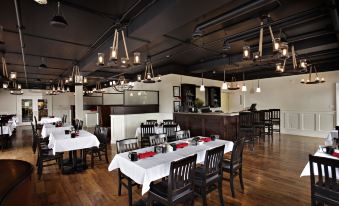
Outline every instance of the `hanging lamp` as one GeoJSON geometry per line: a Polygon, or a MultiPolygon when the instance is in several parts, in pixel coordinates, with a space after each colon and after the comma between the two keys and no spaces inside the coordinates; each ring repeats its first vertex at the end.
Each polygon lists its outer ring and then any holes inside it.
{"type": "Polygon", "coordinates": [[[232,80],[228,85],[228,90],[236,90],[240,89],[240,87],[237,81],[236,82],[236,78],[233,76],[232,75],[232,80]]]}
{"type": "Polygon", "coordinates": [[[259,93],[261,92],[260,84],[259,83],[259,78],[258,80],[258,84],[257,85],[256,92],[259,93]]]}
{"type": "Polygon", "coordinates": [[[53,16],[53,17],[50,21],[50,25],[54,27],[63,28],[64,28],[69,25],[68,24],[66,20],[63,16],[60,8],[61,6],[60,2],[58,0],[57,5],[57,12],[55,16],[53,16]]]}
{"type": "Polygon", "coordinates": [[[155,77],[154,74],[153,65],[151,61],[151,57],[148,57],[146,61],[146,63],[144,75],[143,83],[154,83],[156,82],[154,77],[155,77]]]}
{"type": "Polygon", "coordinates": [[[313,84],[324,83],[325,81],[324,77],[319,77],[315,66],[311,66],[309,70],[308,78],[307,78],[305,82],[305,79],[301,79],[300,83],[305,84],[313,84]],[[315,78],[314,79],[312,78],[313,74],[315,75],[315,78]],[[313,71],[314,69],[314,73],[311,73],[313,72],[313,71]]]}
{"type": "Polygon", "coordinates": [[[228,85],[225,78],[226,74],[225,76],[225,68],[224,70],[224,80],[222,84],[222,90],[226,91],[227,89],[228,91],[228,85]]]}
{"type": "Polygon", "coordinates": [[[205,91],[205,87],[203,81],[204,80],[203,77],[203,72],[202,75],[202,82],[200,88],[200,89],[201,92],[205,91]]]}
{"type": "Polygon", "coordinates": [[[122,92],[130,90],[132,90],[134,86],[134,82],[128,82],[125,78],[124,76],[120,76],[116,82],[115,80],[110,82],[110,86],[116,91],[118,92],[122,92]]]}
{"type": "Polygon", "coordinates": [[[242,89],[240,89],[244,92],[248,91],[247,90],[247,87],[245,81],[245,75],[243,72],[243,82],[242,89]]]}

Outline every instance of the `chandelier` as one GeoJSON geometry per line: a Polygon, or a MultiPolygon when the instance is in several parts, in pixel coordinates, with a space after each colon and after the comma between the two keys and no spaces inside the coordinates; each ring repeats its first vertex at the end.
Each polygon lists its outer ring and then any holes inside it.
{"type": "Polygon", "coordinates": [[[21,95],[23,94],[23,90],[22,89],[21,84],[16,83],[16,81],[13,81],[12,83],[12,87],[10,87],[10,94],[15,95],[21,95]]]}
{"type": "Polygon", "coordinates": [[[155,77],[154,75],[153,66],[152,62],[150,57],[148,57],[146,61],[146,63],[144,75],[144,77],[143,81],[141,75],[139,75],[137,76],[137,80],[138,82],[149,83],[161,82],[161,76],[160,74],[155,77]]]}
{"type": "MultiPolygon", "coordinates": [[[[134,52],[133,55],[133,62],[130,62],[130,60],[126,43],[124,31],[122,28],[116,28],[114,32],[114,35],[112,47],[110,47],[109,59],[108,66],[117,65],[121,67],[129,67],[131,64],[138,65],[141,63],[140,54],[141,56],[140,52],[134,52]],[[121,35],[123,46],[124,52],[124,56],[121,56],[119,60],[119,56],[118,54],[119,42],[119,36],[121,35]]],[[[98,53],[97,65],[100,66],[104,66],[105,64],[105,54],[103,53],[98,53]]]]}
{"type": "Polygon", "coordinates": [[[49,87],[48,86],[46,93],[46,95],[58,95],[59,93],[55,87],[54,85],[49,87]]]}
{"type": "Polygon", "coordinates": [[[103,89],[100,82],[97,82],[95,88],[93,88],[92,93],[104,93],[105,92],[104,87],[103,89]]]}
{"type": "MultiPolygon", "coordinates": [[[[278,58],[285,59],[289,58],[289,54],[288,49],[289,47],[287,42],[282,40],[279,36],[279,38],[275,38],[269,21],[270,21],[270,15],[266,15],[261,18],[260,28],[259,37],[259,43],[258,50],[257,52],[253,52],[253,61],[261,60],[263,56],[263,40],[264,28],[267,27],[269,31],[272,43],[273,51],[273,52],[278,58]],[[266,23],[264,26],[264,21],[266,21],[266,23]]],[[[243,60],[250,60],[251,58],[251,49],[249,45],[245,45],[243,48],[243,60]]]]}
{"type": "Polygon", "coordinates": [[[69,76],[69,78],[65,80],[65,83],[69,85],[80,85],[87,84],[87,77],[84,77],[80,74],[80,70],[78,65],[74,65],[73,67],[71,76],[69,76]]]}
{"type": "Polygon", "coordinates": [[[240,87],[237,81],[236,82],[236,78],[233,76],[231,81],[228,85],[228,90],[236,90],[240,89],[240,87]]]}
{"type": "Polygon", "coordinates": [[[88,87],[84,87],[83,90],[83,96],[87,96],[93,94],[93,90],[90,90],[86,88],[88,87]]]}
{"type": "Polygon", "coordinates": [[[120,76],[117,81],[113,80],[114,81],[110,81],[110,87],[111,85],[113,89],[118,92],[122,92],[130,90],[132,90],[134,86],[134,82],[128,82],[125,78],[124,76],[120,76]]]}
{"type": "Polygon", "coordinates": [[[305,79],[301,79],[300,83],[305,84],[313,84],[324,83],[325,81],[324,77],[319,77],[315,66],[311,66],[309,70],[308,78],[307,78],[305,82],[305,79]],[[313,80],[312,78],[312,74],[315,74],[315,78],[313,80]],[[314,73],[312,73],[312,70],[314,70],[314,73]]]}
{"type": "MultiPolygon", "coordinates": [[[[58,93],[65,93],[66,92],[65,87],[65,86],[62,80],[59,80],[56,90],[58,93]]],[[[70,89],[66,90],[69,91],[69,90],[70,89]]]]}

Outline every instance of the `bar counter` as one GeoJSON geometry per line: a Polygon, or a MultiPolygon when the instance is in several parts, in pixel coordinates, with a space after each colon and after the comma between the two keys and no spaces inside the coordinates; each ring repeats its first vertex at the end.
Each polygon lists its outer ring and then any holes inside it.
{"type": "Polygon", "coordinates": [[[191,136],[207,136],[213,134],[220,135],[220,139],[228,140],[232,141],[236,139],[238,132],[238,113],[220,113],[216,112],[204,113],[195,113],[179,112],[173,114],[174,119],[180,126],[182,130],[190,129],[191,136]]]}

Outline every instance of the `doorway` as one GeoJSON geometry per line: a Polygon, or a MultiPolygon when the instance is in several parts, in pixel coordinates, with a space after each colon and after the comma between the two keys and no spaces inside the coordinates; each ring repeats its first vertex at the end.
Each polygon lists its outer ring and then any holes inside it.
{"type": "Polygon", "coordinates": [[[32,99],[22,99],[22,122],[29,122],[33,121],[33,108],[32,103],[33,103],[32,99]]]}

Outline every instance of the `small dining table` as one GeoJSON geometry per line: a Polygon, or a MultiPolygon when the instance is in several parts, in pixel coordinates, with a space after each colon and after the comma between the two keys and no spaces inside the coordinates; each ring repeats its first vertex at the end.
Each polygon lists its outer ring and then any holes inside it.
{"type": "Polygon", "coordinates": [[[40,124],[50,124],[58,122],[60,122],[63,120],[59,117],[42,117],[40,121],[40,124]]]}
{"type": "MultiPolygon", "coordinates": [[[[150,157],[136,161],[131,161],[128,156],[130,152],[121,153],[115,155],[108,168],[109,171],[111,171],[119,168],[121,172],[130,178],[138,184],[142,185],[142,190],[141,194],[144,195],[150,188],[151,182],[160,179],[169,175],[171,162],[187,157],[191,155],[197,154],[197,163],[203,163],[205,156],[207,150],[220,146],[225,145],[224,153],[232,151],[233,146],[233,142],[224,140],[217,139],[214,141],[206,142],[201,145],[194,145],[190,143],[187,147],[170,152],[166,153],[159,153],[151,157],[150,157]]],[[[138,153],[142,153],[148,151],[154,151],[154,147],[148,147],[140,149],[134,151],[138,153]]],[[[188,142],[190,139],[186,140],[180,140],[171,143],[177,143],[188,142]]]]}
{"type": "MultiPolygon", "coordinates": [[[[74,138],[71,137],[71,134],[65,134],[65,130],[56,130],[52,132],[51,132],[49,136],[49,142],[48,147],[53,150],[52,151],[54,155],[57,153],[63,152],[67,152],[68,151],[70,155],[70,159],[68,160],[72,165],[72,166],[69,170],[69,172],[75,172],[83,170],[87,168],[84,155],[82,159],[78,159],[83,163],[83,168],[78,168],[77,163],[78,162],[77,155],[77,150],[83,150],[89,148],[95,147],[99,147],[100,143],[96,136],[88,131],[82,130],[79,131],[77,136],[74,138]]],[[[84,152],[81,154],[86,155],[84,152]]]]}
{"type": "Polygon", "coordinates": [[[64,125],[60,127],[56,127],[56,125],[50,124],[44,124],[41,131],[41,136],[42,138],[46,138],[50,136],[49,135],[53,132],[69,130],[72,128],[72,125],[68,124],[64,124],[64,125]]]}

